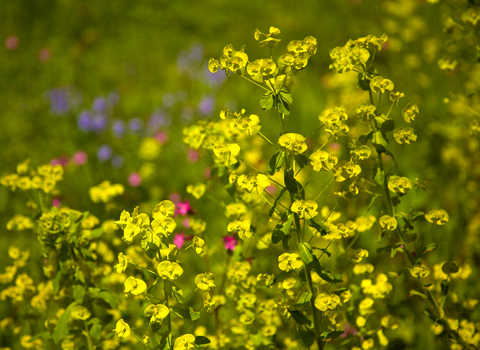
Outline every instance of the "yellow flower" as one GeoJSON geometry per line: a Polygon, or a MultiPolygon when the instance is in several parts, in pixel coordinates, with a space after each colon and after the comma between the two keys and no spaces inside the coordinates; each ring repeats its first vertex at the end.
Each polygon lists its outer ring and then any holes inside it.
{"type": "Polygon", "coordinates": [[[315,210],[318,208],[318,204],[315,202],[311,200],[297,200],[292,204],[291,208],[292,212],[298,213],[297,214],[301,217],[299,218],[303,218],[307,220],[313,218],[319,213],[315,210]]]}
{"type": "Polygon", "coordinates": [[[447,212],[445,210],[441,209],[432,209],[429,213],[425,215],[426,220],[437,225],[445,225],[449,220],[449,216],[447,212]]]}
{"type": "Polygon", "coordinates": [[[152,217],[155,219],[164,219],[173,217],[175,213],[175,207],[174,203],[168,200],[165,200],[156,205],[152,212],[152,217]]]}
{"type": "Polygon", "coordinates": [[[430,273],[430,270],[424,265],[414,265],[410,270],[412,276],[415,277],[419,277],[423,278],[427,277],[430,273]]]}
{"type": "Polygon", "coordinates": [[[166,218],[164,219],[158,218],[153,221],[151,225],[154,233],[161,236],[168,237],[175,229],[177,225],[176,224],[174,220],[170,218],[166,218]]]}
{"type": "Polygon", "coordinates": [[[407,123],[411,123],[412,120],[413,122],[416,116],[419,112],[419,109],[417,105],[413,103],[409,103],[403,108],[402,113],[403,118],[407,123]]]}
{"type": "Polygon", "coordinates": [[[119,338],[125,338],[129,336],[130,334],[130,326],[122,319],[121,319],[116,323],[116,327],[114,330],[119,338]]]}
{"type": "Polygon", "coordinates": [[[409,127],[405,128],[400,127],[396,129],[395,130],[393,134],[393,135],[398,144],[409,144],[417,140],[417,136],[414,129],[409,127]]]}
{"type": "Polygon", "coordinates": [[[214,154],[216,157],[215,162],[226,165],[227,166],[232,165],[237,163],[238,161],[235,157],[239,154],[240,148],[240,146],[236,143],[234,144],[220,145],[216,145],[213,149],[214,154]]]}
{"type": "Polygon", "coordinates": [[[201,198],[204,194],[206,189],[206,185],[202,183],[196,183],[195,185],[191,184],[187,186],[186,191],[191,194],[197,199],[201,198]]]}
{"type": "Polygon", "coordinates": [[[397,194],[404,194],[408,193],[411,189],[412,188],[412,184],[410,180],[409,179],[405,177],[401,177],[393,175],[389,177],[388,186],[389,190],[397,194]]]}
{"type": "Polygon", "coordinates": [[[281,147],[293,154],[299,154],[303,153],[307,150],[308,146],[305,137],[299,134],[293,133],[286,133],[279,138],[278,143],[281,147]]]}
{"type": "Polygon", "coordinates": [[[398,223],[396,219],[397,218],[392,217],[388,215],[383,215],[379,220],[379,222],[382,228],[386,229],[389,231],[394,231],[397,227],[398,223]]]}
{"type": "Polygon", "coordinates": [[[319,293],[321,294],[318,294],[315,300],[315,307],[321,311],[326,311],[327,309],[331,309],[331,310],[335,309],[338,304],[340,301],[339,295],[333,294],[319,293]]]}
{"type": "Polygon", "coordinates": [[[207,291],[211,288],[215,288],[215,277],[213,273],[212,273],[206,272],[208,273],[198,274],[195,278],[195,284],[198,288],[202,290],[207,291]]]}
{"type": "Polygon", "coordinates": [[[147,287],[146,283],[142,280],[140,279],[136,279],[133,277],[129,277],[125,282],[124,284],[125,288],[124,292],[126,293],[130,293],[134,295],[139,295],[146,291],[147,287]]]}
{"type": "Polygon", "coordinates": [[[156,304],[158,305],[151,304],[146,308],[144,312],[144,316],[150,317],[151,315],[150,322],[151,324],[156,323],[162,323],[163,319],[167,317],[170,312],[169,308],[163,304],[156,304]]]}
{"type": "Polygon", "coordinates": [[[157,271],[159,274],[161,278],[166,279],[174,280],[181,276],[183,274],[183,270],[182,268],[178,263],[174,262],[166,261],[162,261],[157,267],[157,271]]]}
{"type": "Polygon", "coordinates": [[[298,254],[294,253],[290,254],[291,253],[284,253],[278,257],[278,261],[279,269],[286,272],[299,268],[304,265],[303,264],[301,258],[298,254]]]}
{"type": "Polygon", "coordinates": [[[237,220],[230,222],[227,228],[227,231],[237,233],[241,239],[249,238],[253,235],[253,231],[251,229],[251,224],[250,220],[246,219],[241,221],[237,220]]]}
{"type": "Polygon", "coordinates": [[[115,265],[114,269],[115,268],[117,272],[117,273],[121,273],[125,271],[127,267],[128,263],[128,260],[126,256],[121,252],[118,256],[119,264],[115,265]]]}
{"type": "Polygon", "coordinates": [[[86,320],[90,318],[91,314],[89,310],[83,306],[79,305],[76,305],[73,309],[71,313],[71,319],[78,320],[86,320]]]}
{"type": "Polygon", "coordinates": [[[199,255],[204,253],[204,251],[203,247],[205,244],[204,240],[201,238],[197,236],[193,237],[193,248],[194,248],[196,253],[199,254],[199,255]]]}
{"type": "Polygon", "coordinates": [[[310,159],[310,163],[315,171],[329,171],[338,163],[338,159],[336,155],[330,154],[324,151],[318,150],[310,155],[309,158],[310,159]]]}
{"type": "Polygon", "coordinates": [[[189,350],[195,348],[195,336],[191,334],[186,334],[179,337],[175,340],[174,346],[174,350],[189,350]]]}

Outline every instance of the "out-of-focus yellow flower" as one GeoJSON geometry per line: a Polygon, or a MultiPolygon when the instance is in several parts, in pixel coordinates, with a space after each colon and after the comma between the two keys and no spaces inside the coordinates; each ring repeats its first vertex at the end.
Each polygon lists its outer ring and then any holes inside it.
{"type": "Polygon", "coordinates": [[[286,272],[299,268],[304,265],[301,259],[301,258],[298,254],[294,253],[290,254],[291,253],[284,253],[278,257],[278,261],[279,269],[286,272]]]}
{"type": "Polygon", "coordinates": [[[119,338],[125,338],[129,336],[130,334],[130,326],[122,319],[120,319],[116,324],[116,326],[114,330],[119,338]]]}
{"type": "Polygon", "coordinates": [[[125,288],[124,292],[126,293],[130,293],[134,295],[139,295],[146,291],[147,287],[146,283],[143,280],[134,278],[135,277],[129,277],[125,282],[124,284],[125,288]]]}

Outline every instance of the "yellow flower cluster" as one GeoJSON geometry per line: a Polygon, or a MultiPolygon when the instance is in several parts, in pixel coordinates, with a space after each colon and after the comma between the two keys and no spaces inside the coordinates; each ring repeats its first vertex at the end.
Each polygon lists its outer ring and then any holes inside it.
{"type": "Polygon", "coordinates": [[[104,203],[109,203],[114,197],[119,196],[124,194],[124,186],[120,184],[112,184],[107,180],[96,186],[94,186],[89,189],[89,193],[91,200],[95,203],[103,202],[104,203]]]}
{"type": "Polygon", "coordinates": [[[29,165],[29,161],[28,159],[17,166],[17,173],[9,174],[5,174],[0,177],[0,184],[6,187],[10,187],[13,192],[18,188],[24,191],[41,189],[44,193],[48,194],[53,192],[58,181],[63,180],[64,171],[62,165],[53,165],[48,164],[40,165],[35,172],[35,170],[30,169],[29,165]]]}

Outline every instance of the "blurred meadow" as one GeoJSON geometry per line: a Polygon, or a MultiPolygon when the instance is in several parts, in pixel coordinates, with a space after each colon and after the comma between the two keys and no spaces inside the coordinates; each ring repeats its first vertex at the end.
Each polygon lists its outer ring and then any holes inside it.
{"type": "MultiPolygon", "coordinates": [[[[286,128],[307,136],[319,127],[319,113],[335,105],[343,105],[352,116],[358,103],[368,101],[368,94],[357,87],[357,73],[339,73],[328,67],[332,62],[328,51],[358,37],[387,34],[389,38],[375,62],[380,74],[394,82],[396,90],[406,94],[401,103],[414,102],[421,110],[414,126],[419,139],[411,145],[392,145],[401,176],[427,182],[427,191],[419,190],[414,204],[422,210],[441,207],[450,214],[450,222],[429,237],[439,244],[431,265],[454,259],[461,266],[469,265],[472,275],[478,274],[480,259],[480,149],[479,145],[480,87],[479,49],[475,23],[464,20],[464,9],[477,2],[456,0],[435,3],[422,0],[254,1],[188,0],[166,1],[126,1],[19,0],[3,2],[0,14],[0,174],[15,172],[16,165],[29,158],[33,169],[41,164],[61,164],[65,170],[64,181],[58,183],[59,193],[53,199],[57,204],[94,214],[100,221],[117,220],[123,210],[131,211],[138,205],[148,213],[161,199],[190,197],[185,190],[189,184],[206,181],[212,156],[207,152],[190,149],[183,141],[182,128],[202,119],[212,118],[218,121],[221,109],[228,106],[232,112],[243,108],[260,116],[264,133],[273,139],[277,138],[278,121],[273,113],[262,111],[258,102],[261,91],[232,73],[228,78],[223,70],[213,74],[208,69],[208,58],[220,56],[224,46],[231,43],[237,49],[245,44],[251,61],[266,53],[254,39],[255,28],[265,33],[271,25],[281,30],[279,47],[293,40],[313,36],[318,40],[316,55],[309,60],[308,69],[298,73],[293,92],[292,113],[284,119],[286,128]],[[88,190],[106,180],[124,185],[126,191],[108,206],[92,202],[88,190]],[[453,69],[444,66],[456,60],[453,69]]],[[[392,292],[390,304],[406,326],[399,329],[387,349],[442,349],[433,334],[421,332],[432,324],[412,299],[406,301],[405,287],[392,292]]],[[[22,249],[31,249],[32,260],[39,258],[41,249],[32,233],[8,231],[5,226],[15,214],[29,215],[24,194],[0,185],[0,264],[2,272],[10,259],[5,253],[12,242],[22,249]]],[[[229,220],[219,218],[213,201],[203,198],[192,205],[209,224],[209,229],[222,235],[229,220]]],[[[346,217],[367,213],[369,203],[353,200],[342,205],[346,217]]],[[[480,290],[476,281],[468,280],[457,292],[464,299],[478,298],[480,290]]],[[[351,136],[338,138],[337,155],[347,157],[349,138],[361,135],[351,124],[351,136]]],[[[372,251],[369,262],[379,266],[390,264],[390,258],[372,251]]],[[[378,235],[361,236],[358,241],[378,249],[378,235]]],[[[477,308],[469,311],[470,319],[479,323],[480,315],[477,308]]],[[[320,190],[326,180],[319,176],[311,184],[320,190]]],[[[374,213],[381,211],[382,200],[373,204],[374,213]]],[[[2,346],[7,346],[10,336],[1,335],[2,346]]],[[[371,179],[371,169],[364,168],[362,175],[371,179]]],[[[408,212],[411,202],[406,201],[399,206],[408,212]]],[[[314,135],[312,142],[317,144],[325,140],[314,135]]],[[[335,198],[319,204],[334,206],[335,198]]],[[[30,267],[41,276],[41,267],[30,267]]],[[[6,315],[9,306],[3,305],[0,309],[6,315]]],[[[431,227],[426,222],[423,231],[431,227]]]]}

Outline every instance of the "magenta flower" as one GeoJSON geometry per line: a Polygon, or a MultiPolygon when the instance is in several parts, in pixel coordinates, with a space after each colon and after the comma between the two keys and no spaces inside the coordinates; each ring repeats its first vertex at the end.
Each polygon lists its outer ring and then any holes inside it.
{"type": "Polygon", "coordinates": [[[233,251],[238,243],[238,242],[235,237],[235,235],[230,235],[232,236],[227,236],[222,239],[223,240],[225,249],[233,251]]]}
{"type": "Polygon", "coordinates": [[[134,187],[139,187],[142,182],[141,176],[138,173],[134,172],[129,175],[128,180],[129,184],[134,187]]]}
{"type": "Polygon", "coordinates": [[[161,144],[165,144],[167,142],[168,138],[168,134],[162,131],[161,131],[154,133],[154,138],[161,144]]]}
{"type": "Polygon", "coordinates": [[[5,45],[8,50],[13,50],[17,49],[17,48],[19,44],[19,40],[17,37],[12,35],[13,36],[9,36],[6,40],[5,45]]]}
{"type": "Polygon", "coordinates": [[[82,165],[86,163],[88,159],[88,155],[83,151],[78,151],[73,155],[72,159],[74,164],[78,166],[78,165],[82,165]]]}
{"type": "Polygon", "coordinates": [[[196,163],[198,160],[200,156],[200,153],[197,151],[193,149],[191,149],[188,151],[188,155],[187,158],[189,163],[196,163]]]}
{"type": "Polygon", "coordinates": [[[54,198],[52,202],[52,206],[57,207],[57,208],[61,206],[61,200],[57,197],[55,198],[54,198]]]}
{"type": "Polygon", "coordinates": [[[182,224],[186,229],[191,228],[190,224],[189,223],[189,218],[187,218],[183,220],[182,223],[182,224]]]}
{"type": "Polygon", "coordinates": [[[347,336],[349,333],[355,336],[357,335],[358,331],[353,327],[351,327],[347,322],[344,326],[345,333],[344,333],[340,336],[343,338],[347,337],[347,336]]]}
{"type": "Polygon", "coordinates": [[[176,233],[174,239],[173,238],[173,243],[176,245],[177,249],[181,249],[185,242],[185,233],[183,232],[179,233],[176,233]]]}
{"type": "Polygon", "coordinates": [[[175,215],[181,214],[179,215],[184,216],[191,212],[191,207],[188,200],[185,200],[185,202],[179,202],[176,204],[176,208],[175,215]]]}
{"type": "Polygon", "coordinates": [[[271,185],[265,188],[265,189],[269,194],[274,195],[277,191],[277,187],[275,185],[271,185]]]}
{"type": "Polygon", "coordinates": [[[62,165],[60,166],[65,167],[68,163],[69,162],[69,158],[66,156],[62,156],[59,158],[51,160],[50,164],[53,166],[56,165],[62,165]]]}

